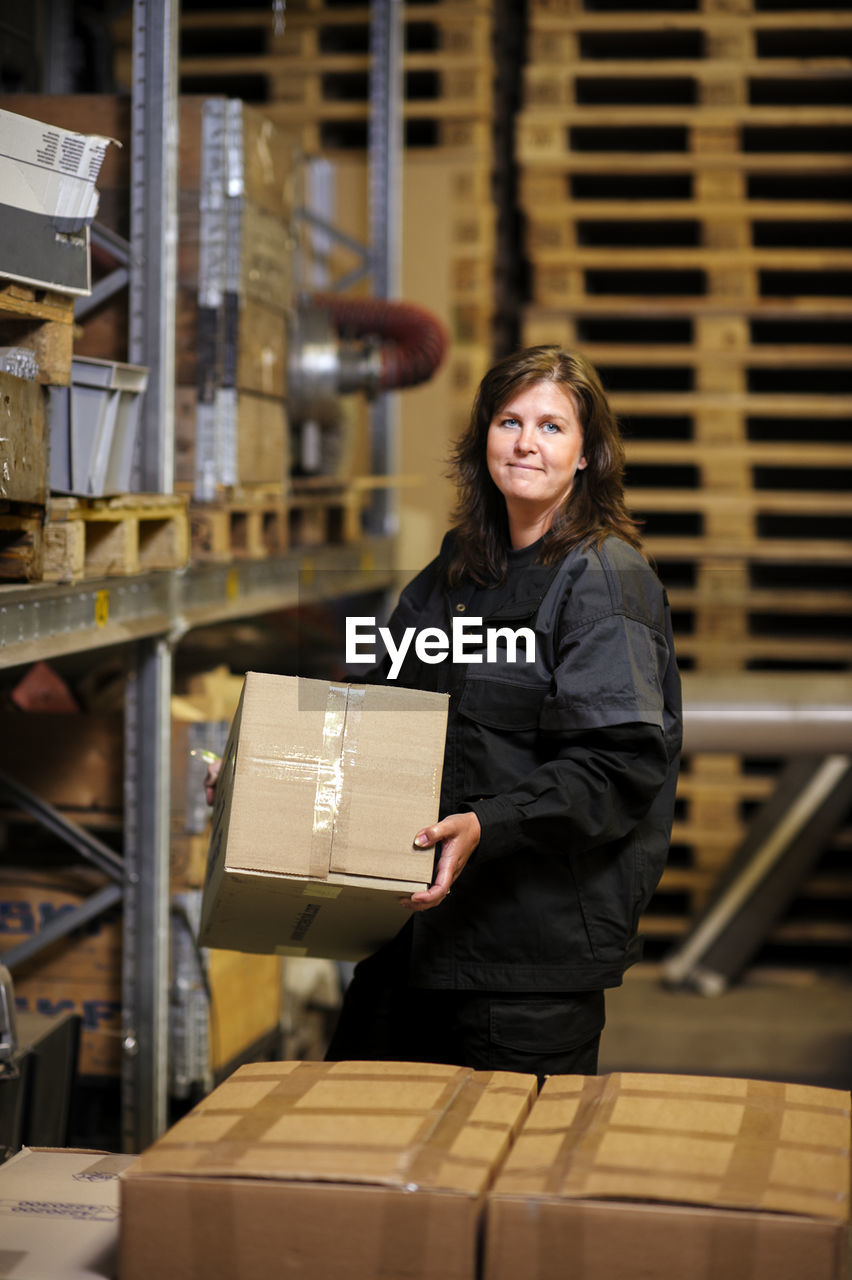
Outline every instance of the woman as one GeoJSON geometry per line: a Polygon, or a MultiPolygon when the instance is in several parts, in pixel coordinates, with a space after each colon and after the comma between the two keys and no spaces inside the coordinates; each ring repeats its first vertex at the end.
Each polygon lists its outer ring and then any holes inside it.
{"type": "MultiPolygon", "coordinates": [[[[606,988],[620,984],[624,969],[638,957],[637,923],[662,873],[669,841],[681,740],[680,693],[666,594],[641,552],[637,527],[623,504],[623,444],[597,374],[583,356],[541,345],[503,359],[485,375],[452,461],[459,497],[454,523],[436,559],[405,588],[389,625],[396,646],[407,627],[451,629],[453,618],[481,619],[482,643],[472,662],[423,662],[410,649],[395,682],[450,693],[449,717],[439,822],[414,835],[415,845],[437,849],[433,884],[408,900],[412,917],[393,941],[356,967],[327,1058],[428,1061],[547,1074],[596,1071],[606,988]]],[[[369,678],[387,679],[391,669],[387,657],[369,678]]]]}

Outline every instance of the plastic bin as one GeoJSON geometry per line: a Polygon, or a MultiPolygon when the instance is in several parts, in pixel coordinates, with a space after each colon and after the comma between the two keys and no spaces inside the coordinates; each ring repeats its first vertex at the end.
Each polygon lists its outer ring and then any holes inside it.
{"type": "Polygon", "coordinates": [[[50,387],[50,485],[52,491],[91,497],[130,491],[142,395],[146,389],[149,370],[145,367],[86,357],[73,357],[70,387],[50,387]]]}

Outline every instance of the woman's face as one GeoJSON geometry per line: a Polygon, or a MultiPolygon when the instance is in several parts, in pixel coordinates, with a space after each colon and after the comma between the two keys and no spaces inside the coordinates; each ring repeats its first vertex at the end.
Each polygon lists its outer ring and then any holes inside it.
{"type": "Polygon", "coordinates": [[[583,451],[583,433],[573,398],[555,382],[543,381],[532,385],[514,395],[492,419],[488,429],[486,455],[489,474],[506,500],[511,524],[513,517],[537,521],[545,531],[572,489],[575,473],[587,466],[583,451]]]}

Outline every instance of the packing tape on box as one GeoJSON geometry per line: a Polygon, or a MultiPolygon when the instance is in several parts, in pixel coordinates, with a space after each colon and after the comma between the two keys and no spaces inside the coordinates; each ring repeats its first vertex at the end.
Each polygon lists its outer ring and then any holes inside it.
{"type": "MultiPolygon", "coordinates": [[[[364,709],[366,688],[357,686],[348,686],[347,707],[341,747],[341,785],[347,766],[354,762],[359,750],[361,723],[364,709]]],[[[335,831],[346,847],[350,841],[350,824],[351,792],[347,787],[338,797],[338,808],[335,826],[335,831]]]]}
{"type": "Polygon", "coordinates": [[[339,813],[343,778],[342,774],[343,764],[342,756],[348,699],[346,687],[332,684],[329,688],[323,725],[321,754],[317,762],[317,777],[314,804],[314,811],[309,860],[309,873],[312,877],[325,878],[329,870],[335,826],[339,813]]]}
{"type": "Polygon", "coordinates": [[[458,1186],[458,1170],[467,1170],[473,1175],[470,1185],[478,1185],[495,1161],[495,1145],[503,1147],[523,1109],[497,1100],[530,1095],[533,1077],[509,1078],[508,1073],[476,1073],[461,1067],[441,1077],[425,1067],[422,1073],[388,1064],[377,1080],[361,1063],[313,1063],[253,1064],[250,1072],[236,1073],[163,1137],[144,1160],[152,1169],[161,1155],[170,1169],[178,1147],[187,1152],[188,1168],[197,1168],[195,1156],[209,1172],[220,1156],[232,1167],[235,1160],[245,1172],[282,1167],[288,1160],[317,1176],[346,1171],[364,1176],[363,1153],[382,1181],[410,1192],[443,1185],[458,1186]],[[393,1140],[370,1138],[366,1145],[362,1132],[356,1142],[336,1125],[332,1137],[318,1135],[315,1118],[341,1116],[362,1120],[367,1133],[371,1117],[390,1114],[395,1117],[393,1140]],[[219,1116],[230,1115],[224,1140],[219,1116]],[[405,1120],[414,1121],[416,1132],[405,1132],[405,1120]],[[402,1086],[403,1095],[394,1095],[394,1085],[402,1086]],[[482,1108],[486,1092],[492,1101],[482,1108]]]}
{"type": "Polygon", "coordinates": [[[335,835],[346,841],[349,829],[350,799],[343,786],[345,766],[357,756],[365,693],[364,687],[329,685],[323,726],[321,755],[318,761],[313,823],[308,871],[312,877],[325,878],[330,871],[332,846],[335,835]]]}
{"type": "MultiPolygon", "coordinates": [[[[791,1102],[790,1085],[767,1081],[720,1081],[718,1089],[691,1088],[677,1097],[668,1087],[632,1089],[630,1075],[565,1079],[565,1092],[575,1094],[576,1109],[570,1120],[560,1119],[538,1131],[563,1134],[558,1151],[540,1172],[546,1193],[579,1196],[601,1194],[617,1198],[641,1183],[643,1197],[664,1202],[672,1197],[699,1204],[711,1201],[717,1205],[806,1213],[831,1218],[837,1214],[836,1192],[798,1182],[792,1172],[778,1183],[776,1166],[782,1152],[790,1153],[791,1169],[802,1143],[784,1137],[784,1116],[794,1110],[836,1117],[844,1133],[848,1131],[848,1106],[833,1105],[833,1092],[814,1088],[806,1100],[802,1088],[791,1102]],[[669,1163],[677,1141],[705,1143],[718,1152],[717,1167],[658,1169],[648,1166],[648,1146],[656,1139],[667,1143],[669,1163]],[[723,1105],[739,1114],[727,1133],[705,1124],[699,1108],[723,1105]],[[670,1118],[656,1123],[631,1107],[629,1100],[656,1102],[670,1118]],[[671,1114],[680,1101],[694,1109],[695,1123],[672,1127],[671,1114]],[[624,1135],[615,1166],[604,1148],[614,1134],[624,1135]],[[627,1151],[631,1138],[644,1150],[643,1158],[631,1163],[627,1151]]],[[[817,1149],[825,1160],[848,1163],[848,1145],[824,1141],[804,1143],[812,1155],[817,1149]]],[[[550,1104],[562,1108],[567,1098],[551,1092],[537,1101],[540,1115],[550,1104]]]]}

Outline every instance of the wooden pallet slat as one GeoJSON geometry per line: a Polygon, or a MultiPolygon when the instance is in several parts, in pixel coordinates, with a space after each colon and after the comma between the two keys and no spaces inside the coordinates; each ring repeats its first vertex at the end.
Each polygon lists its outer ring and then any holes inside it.
{"type": "Polygon", "coordinates": [[[283,492],[266,491],[262,488],[253,494],[250,489],[213,503],[191,503],[189,511],[193,560],[223,562],[246,559],[255,560],[282,553],[288,548],[288,529],[287,500],[283,492]]]}
{"type": "Polygon", "coordinates": [[[844,14],[850,14],[850,9],[814,10],[803,3],[799,9],[793,7],[775,10],[759,10],[746,3],[738,6],[704,4],[700,10],[682,11],[634,10],[596,11],[575,0],[529,0],[528,16],[530,31],[552,37],[561,32],[592,31],[620,34],[624,33],[670,31],[798,31],[803,30],[835,32],[844,25],[844,14]]]}
{"type": "Polygon", "coordinates": [[[367,500],[367,489],[352,483],[333,481],[323,477],[314,477],[306,479],[294,479],[288,503],[289,534],[292,546],[307,547],[323,545],[348,544],[358,541],[362,535],[362,516],[367,500]]]}

